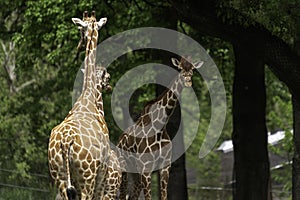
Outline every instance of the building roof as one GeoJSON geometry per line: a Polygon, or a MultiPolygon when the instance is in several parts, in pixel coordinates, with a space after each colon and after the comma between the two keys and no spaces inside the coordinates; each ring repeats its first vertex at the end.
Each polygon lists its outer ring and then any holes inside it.
{"type": "MultiPolygon", "coordinates": [[[[280,141],[284,139],[285,135],[285,131],[278,131],[272,134],[270,133],[268,133],[268,143],[271,145],[275,145],[280,141]]],[[[223,153],[228,153],[232,151],[233,151],[233,145],[232,140],[227,140],[223,142],[217,149],[219,151],[223,151],[223,153]]]]}

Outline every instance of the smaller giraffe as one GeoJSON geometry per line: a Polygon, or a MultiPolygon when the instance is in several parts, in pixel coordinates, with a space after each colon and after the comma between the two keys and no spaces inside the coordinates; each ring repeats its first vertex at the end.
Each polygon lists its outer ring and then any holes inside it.
{"type": "Polygon", "coordinates": [[[169,171],[171,164],[171,158],[172,144],[167,132],[166,131],[166,125],[176,106],[180,95],[184,87],[192,87],[192,80],[193,70],[202,66],[203,62],[198,62],[194,64],[191,64],[190,58],[181,58],[180,63],[177,59],[172,58],[173,65],[177,66],[180,71],[169,87],[158,98],[147,103],[143,110],[142,114],[135,124],[127,128],[119,138],[118,146],[122,165],[126,166],[122,174],[122,181],[120,189],[120,199],[126,199],[126,195],[129,195],[129,199],[137,200],[142,190],[146,200],[151,200],[151,175],[154,169],[159,169],[160,179],[160,200],[167,200],[167,188],[169,176],[169,171]],[[132,191],[128,191],[127,187],[128,179],[128,172],[131,168],[135,168],[140,174],[131,174],[133,178],[133,187],[132,191]]]}

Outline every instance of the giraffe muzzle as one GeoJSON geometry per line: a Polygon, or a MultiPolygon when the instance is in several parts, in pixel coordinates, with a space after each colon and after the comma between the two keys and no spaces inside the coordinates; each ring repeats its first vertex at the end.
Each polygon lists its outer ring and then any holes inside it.
{"type": "Polygon", "coordinates": [[[192,81],[191,80],[189,81],[185,81],[184,83],[185,87],[191,87],[192,85],[192,81]]]}
{"type": "Polygon", "coordinates": [[[109,92],[113,91],[112,90],[112,86],[108,84],[108,85],[105,86],[104,89],[109,92]]]}

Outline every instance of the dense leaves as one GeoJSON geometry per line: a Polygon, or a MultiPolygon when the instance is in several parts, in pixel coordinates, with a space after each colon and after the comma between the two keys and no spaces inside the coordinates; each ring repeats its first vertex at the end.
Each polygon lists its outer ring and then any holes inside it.
{"type": "MultiPolygon", "coordinates": [[[[48,139],[51,129],[65,117],[72,106],[72,91],[75,78],[82,61],[83,54],[76,60],[76,47],[80,36],[76,26],[71,21],[71,17],[81,17],[84,10],[96,10],[97,18],[107,16],[109,22],[101,29],[99,38],[100,42],[113,35],[132,28],[147,26],[154,26],[169,27],[165,20],[160,20],[161,17],[168,16],[177,17],[176,6],[176,1],[161,2],[140,0],[134,1],[73,1],[69,0],[29,1],[5,0],[0,2],[0,40],[1,44],[0,55],[0,83],[1,87],[0,102],[0,182],[4,183],[45,190],[40,191],[21,189],[17,192],[29,191],[26,199],[43,199],[43,192],[51,190],[51,181],[48,177],[47,150],[48,139]],[[3,169],[12,171],[2,172],[3,169]],[[164,11],[166,15],[160,16],[164,11]],[[38,174],[46,177],[36,176],[38,174]]],[[[219,11],[226,21],[233,20],[229,11],[226,16],[222,13],[228,7],[237,9],[252,20],[242,22],[244,27],[248,27],[253,20],[259,23],[292,46],[298,38],[299,2],[295,0],[287,2],[279,0],[266,0],[261,3],[249,5],[243,1],[231,0],[233,1],[221,1],[219,11]]],[[[197,74],[194,78],[193,86],[200,103],[201,119],[198,133],[187,153],[187,167],[195,171],[197,181],[191,187],[191,199],[194,194],[198,196],[206,186],[223,187],[219,182],[220,168],[220,158],[216,152],[212,152],[203,160],[198,160],[198,153],[208,127],[211,113],[209,94],[202,78],[197,74]]],[[[220,39],[207,36],[200,32],[193,26],[176,19],[178,31],[185,33],[195,39],[206,49],[217,65],[223,78],[227,95],[227,118],[219,144],[225,139],[230,139],[232,131],[231,106],[234,63],[233,50],[231,44],[220,39]]],[[[275,78],[271,71],[266,70],[267,100],[267,126],[270,132],[282,129],[288,131],[292,130],[292,114],[291,97],[286,87],[275,78]]],[[[113,86],[126,71],[140,64],[157,61],[161,62],[152,51],[143,51],[130,53],[117,59],[109,68],[112,78],[111,82],[113,86]]],[[[155,91],[155,85],[148,85],[137,91],[136,96],[131,99],[132,112],[138,114],[144,103],[154,98],[155,91]]],[[[111,139],[115,143],[121,131],[116,125],[111,114],[110,106],[110,94],[105,93],[104,100],[106,119],[110,129],[111,139]]],[[[292,153],[291,135],[287,133],[288,137],[284,141],[282,149],[273,149],[279,154],[292,153]]],[[[286,185],[285,189],[290,192],[290,179],[286,179],[285,174],[277,173],[274,179],[286,185]]],[[[12,190],[0,188],[1,192],[9,193],[12,190]]],[[[208,195],[202,199],[217,197],[208,195]]],[[[6,199],[14,199],[10,195],[6,199]]]]}

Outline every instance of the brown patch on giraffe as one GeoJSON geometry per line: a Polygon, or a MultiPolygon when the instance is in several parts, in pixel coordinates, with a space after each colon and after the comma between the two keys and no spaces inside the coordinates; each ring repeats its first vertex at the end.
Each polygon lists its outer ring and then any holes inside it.
{"type": "Polygon", "coordinates": [[[85,159],[82,163],[82,166],[84,170],[87,170],[89,166],[89,165],[85,159]]]}
{"type": "Polygon", "coordinates": [[[55,148],[56,150],[61,149],[61,143],[60,142],[56,142],[55,144],[55,148]]]}
{"type": "Polygon", "coordinates": [[[55,138],[54,140],[58,141],[61,140],[61,134],[57,134],[56,133],[55,138]]]}
{"type": "Polygon", "coordinates": [[[72,147],[74,151],[75,152],[79,152],[81,148],[81,145],[80,145],[76,143],[75,142],[72,146],[72,147]]]}
{"type": "Polygon", "coordinates": [[[92,40],[92,41],[95,45],[97,43],[97,39],[93,37],[92,40]]]}
{"type": "MultiPolygon", "coordinates": [[[[91,176],[91,172],[92,171],[88,170],[84,172],[84,176],[87,177],[91,176]]],[[[88,167],[87,165],[86,170],[88,167]]]]}
{"type": "Polygon", "coordinates": [[[57,172],[53,171],[55,172],[52,172],[52,176],[55,177],[57,177],[57,172]]]}
{"type": "Polygon", "coordinates": [[[191,60],[191,57],[187,57],[187,58],[182,57],[180,61],[180,64],[182,68],[186,71],[189,71],[193,69],[194,68],[193,64],[188,60],[191,60]]]}
{"type": "Polygon", "coordinates": [[[173,107],[176,105],[177,98],[175,94],[174,97],[175,97],[173,101],[171,100],[169,103],[168,101],[168,106],[173,107]],[[175,102],[175,100],[176,100],[176,101],[175,102]]]}
{"type": "Polygon", "coordinates": [[[54,159],[57,163],[61,163],[61,160],[59,156],[55,156],[55,159],[54,159]]]}
{"type": "Polygon", "coordinates": [[[115,184],[115,180],[114,179],[110,179],[108,184],[112,184],[110,185],[115,184]]]}
{"type": "MultiPolygon", "coordinates": [[[[170,99],[172,98],[173,94],[172,90],[171,92],[170,90],[167,94],[167,98],[170,99]]],[[[163,104],[166,105],[166,104],[167,103],[163,104]]],[[[164,97],[164,99],[165,99],[165,98],[164,97]]]]}
{"type": "Polygon", "coordinates": [[[167,98],[162,98],[162,105],[166,105],[167,101],[167,98]]]}
{"type": "Polygon", "coordinates": [[[50,155],[52,158],[55,157],[56,153],[54,148],[52,148],[50,152],[50,155]]]}
{"type": "MultiPolygon", "coordinates": [[[[149,114],[146,114],[142,117],[144,118],[142,118],[138,121],[143,123],[142,124],[145,126],[147,126],[151,123],[151,119],[149,115],[149,114]]],[[[141,126],[141,123],[139,123],[138,122],[139,126],[141,126]]]]}
{"type": "Polygon", "coordinates": [[[150,151],[153,152],[158,152],[159,148],[159,145],[157,144],[155,145],[150,146],[150,151]]]}
{"type": "Polygon", "coordinates": [[[168,116],[172,113],[173,109],[171,108],[167,108],[167,106],[165,110],[166,112],[166,113],[168,116]]]}
{"type": "Polygon", "coordinates": [[[86,161],[90,164],[93,160],[92,156],[90,155],[92,154],[88,154],[86,158],[86,161]]]}
{"type": "Polygon", "coordinates": [[[79,154],[79,158],[80,160],[84,160],[86,156],[87,152],[88,151],[84,148],[81,148],[81,150],[79,154]]]}
{"type": "Polygon", "coordinates": [[[72,128],[67,124],[65,127],[66,130],[70,130],[72,128]]]}
{"type": "Polygon", "coordinates": [[[55,143],[53,140],[51,143],[50,141],[49,148],[52,149],[54,147],[55,143]]]}
{"type": "MultiPolygon", "coordinates": [[[[74,144],[78,143],[77,144],[78,149],[80,147],[78,146],[82,146],[82,144],[80,136],[77,134],[72,138],[74,138],[73,141],[74,139],[74,144]]],[[[77,152],[80,150],[76,151],[77,152]]]]}
{"type": "Polygon", "coordinates": [[[148,143],[152,144],[153,143],[156,141],[156,135],[154,136],[146,138],[148,139],[148,143]]]}
{"type": "Polygon", "coordinates": [[[96,169],[96,162],[94,160],[90,165],[91,170],[92,169],[96,169]]]}

